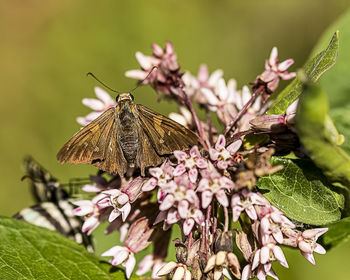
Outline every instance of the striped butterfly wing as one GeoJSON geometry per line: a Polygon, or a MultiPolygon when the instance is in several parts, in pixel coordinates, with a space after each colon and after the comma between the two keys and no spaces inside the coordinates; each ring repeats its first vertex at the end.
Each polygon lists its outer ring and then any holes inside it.
{"type": "Polygon", "coordinates": [[[12,217],[29,223],[56,231],[64,235],[80,244],[83,244],[92,253],[93,249],[91,237],[81,231],[83,223],[83,218],[73,215],[74,206],[67,200],[69,196],[67,192],[62,188],[60,186],[58,181],[47,171],[39,165],[36,161],[31,158],[26,158],[24,164],[27,175],[31,180],[31,187],[33,195],[39,204],[23,209],[12,217]]]}

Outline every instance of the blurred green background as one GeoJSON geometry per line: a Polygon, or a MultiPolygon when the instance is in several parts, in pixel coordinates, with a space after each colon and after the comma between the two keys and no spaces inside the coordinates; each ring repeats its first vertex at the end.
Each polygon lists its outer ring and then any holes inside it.
{"type": "MultiPolygon", "coordinates": [[[[0,74],[1,88],[0,115],[1,119],[0,140],[0,168],[2,183],[0,194],[0,215],[10,215],[33,203],[26,182],[19,181],[22,175],[21,162],[24,155],[31,154],[57,177],[65,181],[73,177],[84,177],[95,171],[93,167],[60,165],[56,161],[56,152],[79,128],[75,118],[86,114],[90,111],[81,104],[81,98],[94,96],[93,88],[97,83],[84,75],[90,70],[111,86],[121,91],[131,89],[136,83],[124,77],[125,71],[138,67],[134,54],[138,50],[151,55],[150,45],[154,42],[163,45],[165,40],[169,40],[174,44],[182,69],[196,73],[201,63],[207,63],[211,71],[221,67],[225,72],[225,78],[236,78],[240,87],[252,81],[262,70],[272,47],[277,45],[281,59],[295,58],[294,70],[303,64],[320,35],[330,24],[350,6],[349,0],[296,0],[292,1],[270,0],[249,0],[245,1],[209,0],[176,1],[172,0],[137,1],[45,0],[0,0],[0,74]]],[[[350,241],[321,256],[316,256],[317,266],[313,267],[296,251],[286,249],[290,270],[275,266],[281,279],[345,279],[350,247],[350,241]]],[[[165,114],[174,109],[174,105],[164,102],[158,104],[154,93],[149,87],[139,88],[135,95],[136,101],[165,114]]],[[[110,244],[98,250],[109,248],[110,244]]]]}

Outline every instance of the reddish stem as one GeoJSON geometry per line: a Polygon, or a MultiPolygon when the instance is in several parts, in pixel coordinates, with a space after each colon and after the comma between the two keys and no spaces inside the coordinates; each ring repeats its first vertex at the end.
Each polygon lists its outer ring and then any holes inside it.
{"type": "Polygon", "coordinates": [[[247,110],[251,105],[255,99],[255,97],[263,91],[264,87],[263,85],[259,87],[254,91],[252,96],[248,101],[238,113],[232,121],[227,125],[223,134],[226,136],[229,131],[235,126],[237,122],[247,110]]]}

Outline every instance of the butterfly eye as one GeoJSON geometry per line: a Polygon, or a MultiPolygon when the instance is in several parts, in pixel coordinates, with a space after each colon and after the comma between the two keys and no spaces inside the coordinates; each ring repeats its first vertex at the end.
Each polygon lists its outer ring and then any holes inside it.
{"type": "Polygon", "coordinates": [[[119,93],[116,97],[116,101],[118,104],[120,96],[120,95],[119,93]]]}
{"type": "Polygon", "coordinates": [[[130,95],[133,102],[134,101],[134,97],[131,93],[130,95]]]}

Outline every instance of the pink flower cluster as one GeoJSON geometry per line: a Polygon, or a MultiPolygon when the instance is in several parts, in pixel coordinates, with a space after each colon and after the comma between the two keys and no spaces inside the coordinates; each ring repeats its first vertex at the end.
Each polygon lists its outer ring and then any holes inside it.
{"type": "MultiPolygon", "coordinates": [[[[152,279],[167,275],[175,280],[186,279],[223,279],[220,277],[247,279],[257,277],[261,280],[269,276],[278,279],[271,265],[276,261],[288,268],[288,264],[280,245],[284,245],[299,248],[303,256],[314,264],[313,252],[324,254],[325,250],[316,241],[327,229],[310,229],[303,231],[256,190],[255,183],[259,177],[277,171],[269,163],[266,154],[267,147],[245,148],[244,136],[249,133],[263,133],[271,135],[271,139],[283,133],[294,133],[293,128],[297,101],[282,115],[266,117],[263,113],[268,109],[265,103],[266,99],[277,87],[280,79],[292,79],[296,74],[286,72],[294,60],[287,60],[278,64],[277,49],[273,48],[270,58],[266,61],[265,70],[253,84],[252,93],[247,86],[237,91],[236,81],[232,79],[226,83],[220,69],[210,75],[206,66],[201,66],[197,77],[187,73],[182,73],[172,45],[167,41],[165,49],[153,43],[153,56],[146,56],[138,52],[136,56],[142,69],[127,71],[127,76],[149,84],[158,92],[177,101],[179,105],[179,113],[171,113],[172,118],[198,133],[200,144],[183,151],[174,151],[161,165],[149,168],[145,177],[138,176],[137,170],[129,179],[113,175],[107,181],[103,175],[92,177],[93,183],[83,187],[84,191],[96,194],[92,199],[76,201],[74,214],[85,217],[83,231],[89,234],[102,222],[110,222],[106,234],[118,229],[121,233],[121,244],[113,247],[101,255],[111,257],[110,264],[125,266],[126,278],[130,278],[136,264],[135,255],[153,243],[153,252],[142,259],[135,274],[142,275],[152,270],[152,279]],[[165,264],[171,233],[170,228],[176,224],[180,225],[182,239],[177,239],[176,260],[165,264]],[[196,103],[207,112],[207,117],[205,121],[199,119],[191,102],[196,103]],[[214,112],[225,129],[224,133],[219,134],[220,128],[214,127],[210,112],[214,112]],[[234,247],[239,249],[245,261],[241,264],[234,251],[234,247]],[[147,76],[154,65],[159,68],[147,76]],[[254,154],[256,161],[248,160],[254,154]],[[242,227],[234,227],[237,221],[242,227]]],[[[97,100],[84,98],[83,103],[95,111],[77,121],[85,126],[105,110],[116,104],[103,89],[96,88],[97,100]]],[[[272,140],[269,145],[280,143],[272,140]]]]}

